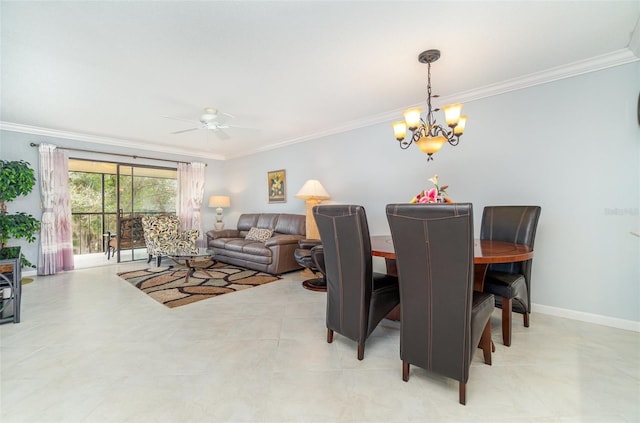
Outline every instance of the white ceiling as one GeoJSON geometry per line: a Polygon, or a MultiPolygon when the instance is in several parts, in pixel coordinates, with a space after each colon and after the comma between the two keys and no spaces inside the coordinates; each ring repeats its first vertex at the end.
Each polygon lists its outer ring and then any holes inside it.
{"type": "Polygon", "coordinates": [[[395,120],[406,107],[426,102],[426,66],[417,62],[420,51],[437,47],[443,55],[432,67],[432,86],[443,102],[471,100],[496,93],[638,59],[640,1],[503,1],[499,2],[427,1],[222,1],[178,1],[12,2],[1,0],[1,93],[0,128],[217,159],[229,159],[370,124],[395,120]],[[227,129],[230,139],[221,140],[210,131],[202,129],[181,134],[170,134],[194,126],[167,116],[197,121],[207,105],[236,116],[227,123],[254,129],[227,129]]]}

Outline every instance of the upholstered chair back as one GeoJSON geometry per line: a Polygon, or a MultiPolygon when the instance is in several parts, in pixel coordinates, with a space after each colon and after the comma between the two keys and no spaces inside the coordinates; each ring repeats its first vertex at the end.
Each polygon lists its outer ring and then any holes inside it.
{"type": "Polygon", "coordinates": [[[387,205],[387,212],[395,253],[400,286],[401,320],[400,353],[402,360],[462,382],[467,383],[472,352],[471,339],[471,313],[473,286],[473,221],[472,204],[417,204],[387,205]]]}
{"type": "Polygon", "coordinates": [[[378,324],[399,302],[397,278],[373,272],[370,235],[365,210],[361,205],[321,205],[313,207],[313,213],[322,242],[327,289],[326,323],[328,331],[328,341],[332,342],[333,330],[358,343],[358,360],[363,358],[365,341],[378,324]]]}
{"type": "Polygon", "coordinates": [[[150,261],[153,255],[157,257],[157,264],[160,265],[161,257],[179,252],[183,254],[196,253],[198,250],[196,245],[196,241],[199,235],[199,231],[195,229],[179,232],[180,223],[179,218],[175,215],[159,215],[157,216],[142,216],[142,222],[146,246],[150,261]]]}
{"type": "MultiPolygon", "coordinates": [[[[533,249],[539,219],[542,207],[536,206],[486,206],[483,210],[480,238],[485,240],[504,241],[527,245],[533,249]]],[[[531,308],[530,287],[532,259],[527,261],[502,264],[490,264],[486,270],[489,275],[495,272],[501,272],[511,274],[521,274],[525,277],[526,291],[522,296],[528,312],[531,308]]]]}

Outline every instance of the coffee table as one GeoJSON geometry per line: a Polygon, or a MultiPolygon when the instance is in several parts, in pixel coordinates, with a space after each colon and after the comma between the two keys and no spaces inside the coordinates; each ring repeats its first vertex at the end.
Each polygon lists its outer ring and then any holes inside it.
{"type": "Polygon", "coordinates": [[[213,251],[206,248],[198,248],[197,252],[191,251],[180,251],[180,250],[169,253],[167,256],[177,264],[186,266],[189,270],[185,278],[185,283],[189,283],[189,277],[193,275],[196,269],[205,267],[205,264],[210,264],[210,259],[213,255],[213,251]]]}

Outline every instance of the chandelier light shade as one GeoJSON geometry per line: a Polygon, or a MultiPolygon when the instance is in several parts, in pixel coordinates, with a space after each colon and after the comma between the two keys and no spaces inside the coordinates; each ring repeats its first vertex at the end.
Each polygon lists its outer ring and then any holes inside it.
{"type": "Polygon", "coordinates": [[[222,213],[223,209],[230,207],[230,196],[214,196],[209,196],[209,200],[208,207],[216,207],[216,218],[215,229],[220,230],[224,228],[223,217],[222,213]]]}
{"type": "Polygon", "coordinates": [[[393,122],[394,135],[402,149],[406,149],[414,142],[421,151],[428,155],[428,161],[433,159],[432,155],[440,150],[446,142],[454,146],[459,143],[459,139],[464,131],[467,119],[467,115],[461,115],[462,104],[458,103],[448,105],[442,108],[445,115],[445,121],[448,128],[437,124],[433,114],[441,109],[432,109],[431,99],[437,95],[432,96],[431,87],[431,64],[440,58],[440,50],[432,49],[421,53],[418,57],[419,63],[426,63],[428,67],[427,98],[427,110],[426,119],[422,119],[422,109],[417,107],[406,110],[403,114],[405,120],[393,122]],[[407,136],[407,128],[412,133],[409,139],[405,140],[407,136]]]}

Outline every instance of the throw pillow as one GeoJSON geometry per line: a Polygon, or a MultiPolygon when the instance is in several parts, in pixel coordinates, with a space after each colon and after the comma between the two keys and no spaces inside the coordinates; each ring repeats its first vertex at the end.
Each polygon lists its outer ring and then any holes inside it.
{"type": "Polygon", "coordinates": [[[251,240],[256,241],[265,242],[273,235],[273,230],[264,228],[264,229],[252,227],[247,234],[245,238],[247,240],[251,240]]]}

